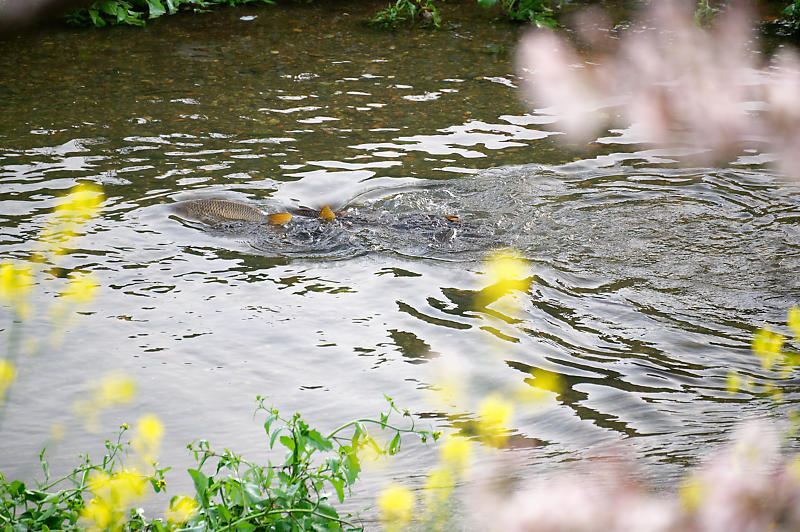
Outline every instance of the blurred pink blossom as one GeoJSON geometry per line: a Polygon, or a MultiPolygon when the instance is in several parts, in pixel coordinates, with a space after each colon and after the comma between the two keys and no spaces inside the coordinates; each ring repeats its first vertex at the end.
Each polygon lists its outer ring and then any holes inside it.
{"type": "Polygon", "coordinates": [[[637,480],[632,460],[608,458],[583,461],[570,469],[511,489],[496,482],[478,483],[473,496],[473,522],[483,530],[529,532],[758,532],[766,531],[787,532],[800,530],[800,458],[786,461],[780,452],[779,440],[772,428],[762,423],[748,423],[738,430],[731,443],[688,477],[684,486],[675,492],[656,492],[637,480]]]}
{"type": "Polygon", "coordinates": [[[576,37],[589,51],[583,55],[564,35],[538,29],[524,37],[518,51],[517,62],[528,96],[536,106],[558,118],[569,141],[589,140],[610,127],[635,125],[642,141],[663,145],[692,146],[698,153],[697,159],[707,162],[729,159],[751,144],[776,154],[780,170],[799,176],[800,148],[800,59],[796,51],[784,49],[765,66],[764,57],[755,51],[756,36],[750,23],[750,10],[736,3],[718,16],[710,29],[702,29],[695,24],[690,2],[663,0],[653,2],[640,21],[618,36],[605,28],[607,22],[599,10],[588,10],[578,18],[576,37]]]}

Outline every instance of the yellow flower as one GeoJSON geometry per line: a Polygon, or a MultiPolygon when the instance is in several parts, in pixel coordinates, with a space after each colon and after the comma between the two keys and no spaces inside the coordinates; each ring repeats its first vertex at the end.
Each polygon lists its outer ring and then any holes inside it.
{"type": "Polygon", "coordinates": [[[133,471],[123,470],[110,475],[101,471],[93,471],[89,479],[88,488],[94,497],[81,511],[81,517],[90,521],[90,530],[120,530],[130,510],[143,496],[147,482],[147,478],[133,471]]]}
{"type": "Polygon", "coordinates": [[[499,394],[494,393],[488,396],[479,404],[477,413],[479,417],[478,427],[479,433],[483,440],[495,447],[503,447],[508,436],[506,433],[508,425],[513,415],[514,409],[513,403],[505,399],[499,394]]]}
{"type": "Polygon", "coordinates": [[[139,455],[142,460],[146,462],[152,462],[156,459],[161,439],[163,435],[163,426],[157,417],[151,414],[140,417],[137,426],[136,435],[132,440],[131,444],[133,448],[139,455]]]}
{"type": "MultiPolygon", "coordinates": [[[[476,301],[477,308],[482,308],[500,299],[513,290],[524,291],[528,289],[530,282],[530,275],[528,262],[516,251],[512,249],[501,249],[494,252],[487,257],[486,263],[489,286],[480,291],[476,301]]],[[[507,302],[501,306],[500,310],[509,313],[516,311],[516,307],[507,302]]]]}
{"type": "Polygon", "coordinates": [[[487,274],[491,283],[496,283],[509,280],[523,280],[529,276],[529,267],[527,262],[516,250],[510,249],[499,249],[491,253],[487,259],[487,274]]]}
{"type": "Polygon", "coordinates": [[[143,416],[139,419],[139,431],[143,439],[144,439],[150,443],[158,443],[163,435],[163,426],[158,418],[151,414],[143,416]]]}
{"type": "Polygon", "coordinates": [[[99,501],[96,499],[91,499],[88,504],[81,509],[80,516],[90,522],[89,530],[108,530],[112,522],[112,513],[105,501],[99,501]]]}
{"type": "Polygon", "coordinates": [[[85,218],[94,217],[97,213],[104,198],[102,188],[93,184],[79,184],[72,189],[66,197],[64,201],[55,208],[55,213],[61,215],[66,214],[73,216],[85,218]]]}
{"type": "Polygon", "coordinates": [[[111,494],[110,499],[118,508],[127,510],[132,503],[143,496],[147,481],[146,478],[132,471],[124,470],[113,475],[109,484],[111,489],[111,494]]]}
{"type": "Polygon", "coordinates": [[[72,303],[83,304],[90,302],[93,298],[99,284],[94,276],[90,273],[74,272],[70,275],[70,279],[64,292],[59,295],[72,303]]]}
{"type": "Polygon", "coordinates": [[[165,513],[165,517],[169,523],[176,524],[181,524],[185,523],[197,512],[199,505],[195,500],[184,495],[174,497],[171,499],[168,510],[165,513]]]}
{"type": "Polygon", "coordinates": [[[378,470],[385,467],[387,463],[386,459],[386,453],[383,446],[367,433],[363,433],[358,439],[356,443],[356,452],[362,468],[372,470],[378,470]]]}
{"type": "Polygon", "coordinates": [[[518,400],[533,403],[541,403],[546,401],[551,398],[553,394],[557,395],[561,393],[564,387],[562,377],[558,372],[536,369],[531,372],[534,381],[528,386],[519,390],[515,395],[518,400]]]}
{"type": "Polygon", "coordinates": [[[679,491],[679,499],[684,509],[690,512],[693,512],[699,508],[703,501],[705,489],[702,483],[697,478],[690,478],[684,482],[679,491]]]}
{"type": "Polygon", "coordinates": [[[54,442],[59,442],[63,440],[66,434],[66,427],[60,423],[56,423],[51,426],[50,431],[50,439],[54,442]]]}
{"type": "Polygon", "coordinates": [[[794,306],[789,309],[788,315],[787,324],[792,331],[796,341],[800,343],[800,307],[794,306]]]}
{"type": "Polygon", "coordinates": [[[452,494],[455,482],[451,469],[447,467],[438,467],[432,471],[427,480],[425,486],[425,500],[427,511],[432,513],[445,504],[452,494]]]}
{"type": "Polygon", "coordinates": [[[726,388],[729,394],[732,394],[737,392],[741,389],[742,385],[742,380],[738,373],[734,371],[729,371],[726,378],[726,388]]]}
{"type": "Polygon", "coordinates": [[[110,476],[106,473],[102,471],[93,471],[90,475],[88,489],[93,493],[97,494],[101,492],[108,484],[110,480],[110,476]]]}
{"type": "Polygon", "coordinates": [[[800,484],[800,455],[795,455],[793,459],[788,463],[787,468],[788,471],[795,483],[800,484]]]}
{"type": "Polygon", "coordinates": [[[380,512],[381,519],[388,528],[393,529],[398,529],[403,527],[410,523],[415,503],[415,498],[411,491],[403,486],[398,484],[390,484],[380,494],[377,501],[380,512]]]}
{"type": "Polygon", "coordinates": [[[459,402],[459,400],[463,395],[463,386],[461,380],[453,377],[447,376],[448,377],[441,378],[437,384],[435,398],[440,405],[440,406],[447,407],[459,402]]]}
{"type": "Polygon", "coordinates": [[[121,374],[109,374],[100,381],[99,385],[94,394],[94,402],[103,407],[109,407],[129,403],[134,397],[136,390],[136,382],[131,378],[121,374]]]}
{"type": "Polygon", "coordinates": [[[456,472],[463,472],[468,468],[470,461],[472,450],[470,443],[466,438],[449,435],[441,441],[440,455],[442,463],[447,467],[456,472]]]}
{"type": "Polygon", "coordinates": [[[99,415],[104,409],[128,403],[133,399],[136,389],[135,381],[125,375],[117,374],[106,375],[99,383],[94,384],[90,396],[85,399],[77,401],[74,406],[76,413],[85,419],[87,429],[93,432],[97,431],[99,423],[99,415]]]}
{"type": "Polygon", "coordinates": [[[33,283],[33,274],[32,269],[28,266],[7,262],[0,265],[0,299],[8,303],[13,306],[14,310],[20,317],[25,318],[30,314],[30,305],[28,301],[28,296],[31,290],[33,283]]]}
{"type": "Polygon", "coordinates": [[[4,402],[6,392],[15,379],[16,377],[16,370],[13,363],[5,359],[0,359],[0,405],[4,402]]]}
{"type": "Polygon", "coordinates": [[[94,185],[82,184],[74,187],[61,203],[54,210],[54,216],[42,232],[39,239],[42,243],[50,245],[49,250],[55,253],[59,254],[64,252],[63,246],[71,239],[76,236],[82,225],[85,221],[97,215],[104,198],[101,187],[94,185]]]}
{"type": "Polygon", "coordinates": [[[779,359],[781,355],[780,351],[784,340],[783,336],[763,328],[755,332],[752,342],[752,349],[755,355],[759,357],[761,364],[764,369],[771,369],[775,362],[779,359]]]}

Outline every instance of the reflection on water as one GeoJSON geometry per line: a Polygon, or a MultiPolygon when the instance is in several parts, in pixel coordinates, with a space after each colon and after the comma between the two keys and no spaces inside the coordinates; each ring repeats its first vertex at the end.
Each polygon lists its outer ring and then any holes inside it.
{"type": "MultiPolygon", "coordinates": [[[[105,433],[142,412],[157,412],[168,428],[162,460],[180,470],[189,464],[183,445],[200,437],[248,453],[260,453],[264,443],[250,417],[255,395],[270,395],[281,410],[298,410],[322,426],[377,412],[386,394],[439,427],[467,427],[475,417],[472,403],[440,404],[433,390],[443,377],[456,378],[475,396],[536,384],[532,369],[558,373],[567,386],[549,409],[522,409],[514,422],[512,444],[533,473],[582,455],[594,444],[628,439],[646,460],[648,476],[668,484],[743,417],[784,411],[753,392],[726,393],[725,376],[731,369],[759,384],[768,378],[748,350],[755,327],[784,322],[786,310],[800,299],[800,197],[790,185],[777,182],[755,154],[726,169],[674,169],[678,153],[615,143],[626,134],[608,137],[581,158],[552,145],[547,115],[526,113],[515,100],[515,80],[506,56],[486,53],[485,43],[513,44],[515,29],[501,24],[427,33],[372,33],[352,24],[364,6],[346,3],[332,20],[312,5],[257,11],[258,18],[243,22],[240,11],[156,21],[142,31],[57,32],[2,44],[0,68],[28,74],[0,80],[0,258],[26,258],[55,198],[81,179],[103,183],[107,200],[76,249],[48,274],[57,277],[76,269],[92,271],[102,282],[99,299],[73,326],[63,347],[23,360],[2,428],[0,469],[8,476],[35,474],[35,456],[56,420],[68,425],[67,439],[53,450],[55,464],[95,445],[102,437],[86,433],[70,408],[92,379],[119,368],[136,377],[141,387],[136,406],[104,416],[105,433]],[[284,228],[238,223],[209,226],[170,217],[170,203],[198,197],[222,197],[250,202],[268,212],[328,206],[350,213],[330,223],[299,217],[284,228]],[[481,297],[488,285],[482,258],[495,247],[514,247],[530,261],[529,289],[512,294],[522,310],[511,316],[481,297]]],[[[420,484],[433,452],[414,446],[388,472],[420,484]]],[[[368,476],[353,506],[365,506],[379,480],[368,476]]],[[[797,378],[788,375],[777,383],[789,401],[795,399],[797,378]]],[[[39,284],[44,299],[54,290],[46,277],[39,284]]],[[[25,331],[38,335],[35,319],[25,331]]]]}

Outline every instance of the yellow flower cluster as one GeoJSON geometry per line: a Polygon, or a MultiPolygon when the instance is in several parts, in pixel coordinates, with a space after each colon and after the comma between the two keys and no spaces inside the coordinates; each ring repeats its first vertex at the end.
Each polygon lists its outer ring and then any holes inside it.
{"type": "Polygon", "coordinates": [[[490,254],[486,263],[489,285],[480,291],[475,303],[478,308],[484,308],[493,303],[496,309],[507,314],[512,314],[520,309],[512,300],[503,297],[514,291],[524,292],[529,288],[531,275],[528,263],[518,252],[512,249],[501,249],[490,254]]]}
{"type": "Polygon", "coordinates": [[[88,430],[95,432],[98,428],[100,414],[104,409],[126,404],[133,400],[136,390],[136,384],[134,380],[124,374],[110,374],[95,383],[88,397],[75,403],[75,412],[84,419],[88,430]]]}
{"type": "Polygon", "coordinates": [[[2,405],[5,399],[6,392],[16,377],[16,370],[12,362],[0,358],[0,405],[2,405]]]}
{"type": "Polygon", "coordinates": [[[84,519],[89,530],[121,530],[126,520],[128,509],[143,496],[148,478],[133,471],[124,470],[111,474],[96,472],[90,478],[89,489],[94,496],[81,511],[80,515],[84,519]]]}
{"type": "MultiPolygon", "coordinates": [[[[130,508],[144,498],[146,485],[153,477],[141,474],[135,469],[124,469],[114,473],[101,472],[93,472],[89,480],[88,488],[93,497],[81,510],[80,514],[89,530],[123,530],[130,508]]],[[[143,467],[155,461],[155,454],[163,434],[163,426],[154,415],[145,415],[140,418],[137,424],[135,437],[132,444],[143,467]]],[[[190,512],[186,502],[176,505],[179,501],[173,500],[170,509],[174,512],[190,512]]]]}
{"type": "Polygon", "coordinates": [[[379,496],[377,501],[380,512],[382,522],[387,530],[400,530],[410,523],[415,505],[415,497],[409,489],[399,484],[393,483],[386,487],[379,496]]]}
{"type": "MultiPolygon", "coordinates": [[[[765,328],[760,328],[754,333],[751,344],[751,350],[758,359],[763,369],[768,370],[779,369],[784,373],[790,372],[792,367],[800,364],[800,354],[784,351],[785,336],[765,328]]],[[[744,380],[736,371],[730,371],[726,378],[726,387],[729,393],[735,393],[741,390],[752,390],[755,386],[751,379],[744,380]]],[[[796,343],[800,344],[800,307],[794,306],[789,309],[786,323],[792,334],[796,343]]],[[[764,391],[778,401],[782,400],[782,392],[774,384],[770,383],[764,386],[764,391]]]]}
{"type": "Polygon", "coordinates": [[[477,413],[479,418],[478,425],[478,433],[482,440],[489,445],[496,448],[503,447],[508,437],[508,427],[514,412],[514,404],[496,392],[488,396],[479,404],[477,413]]]}
{"type": "Polygon", "coordinates": [[[57,254],[63,254],[72,240],[79,234],[83,224],[90,219],[97,215],[104,198],[101,188],[96,185],[82,184],[73,188],[63,201],[55,208],[53,216],[41,233],[39,240],[44,246],[44,251],[51,252],[57,254]]]}
{"type": "Polygon", "coordinates": [[[29,294],[33,285],[33,274],[32,270],[29,266],[7,262],[0,265],[0,300],[10,305],[16,314],[21,319],[29,318],[31,306],[29,300],[29,294]]]}
{"type": "Polygon", "coordinates": [[[754,353],[760,360],[761,364],[764,369],[771,369],[776,362],[781,358],[781,349],[785,338],[780,334],[762,328],[755,332],[752,342],[752,349],[754,353]]]}
{"type": "MultiPolygon", "coordinates": [[[[32,313],[31,292],[35,283],[36,271],[41,268],[37,264],[45,261],[42,252],[52,252],[57,255],[62,253],[67,242],[77,235],[82,225],[90,218],[96,216],[104,199],[100,187],[93,185],[79,185],[74,187],[61,203],[56,207],[53,215],[38,237],[39,250],[30,261],[15,262],[7,261],[0,264],[0,302],[10,307],[17,321],[21,322],[30,318],[32,313]]],[[[61,298],[50,310],[50,315],[54,320],[53,341],[59,337],[58,322],[64,317],[68,309],[77,304],[84,304],[92,300],[98,283],[88,274],[72,274],[65,290],[60,294],[61,298]]],[[[15,377],[15,368],[13,361],[17,353],[17,343],[8,348],[6,358],[0,360],[0,405],[4,400],[7,391],[15,377]]],[[[37,340],[33,338],[24,340],[23,346],[35,352],[37,340]]]]}
{"type": "Polygon", "coordinates": [[[161,440],[163,435],[163,426],[156,416],[149,414],[140,418],[135,436],[132,440],[131,445],[143,462],[147,463],[151,463],[155,461],[157,457],[161,440]]]}
{"type": "Polygon", "coordinates": [[[440,528],[441,523],[437,522],[437,518],[441,519],[447,516],[441,511],[446,509],[446,504],[450,497],[457,481],[468,476],[472,453],[472,446],[466,438],[449,434],[442,440],[439,454],[440,464],[431,472],[425,485],[425,501],[428,520],[435,528],[440,528]]]}
{"type": "Polygon", "coordinates": [[[183,495],[179,496],[173,497],[169,505],[168,509],[165,513],[165,517],[170,524],[175,525],[181,525],[185,523],[198,511],[199,505],[195,500],[188,497],[188,496],[183,495]]]}
{"type": "MultiPolygon", "coordinates": [[[[555,372],[535,369],[531,374],[532,378],[525,390],[515,394],[492,393],[482,399],[476,407],[476,421],[473,426],[476,437],[489,448],[501,448],[505,446],[511,431],[510,427],[515,411],[515,403],[510,396],[516,400],[540,402],[562,392],[563,385],[561,376],[555,372]]],[[[424,496],[426,529],[445,530],[448,516],[448,502],[458,482],[469,476],[473,445],[466,437],[451,435],[441,440],[439,463],[430,473],[423,488],[424,496]]],[[[478,292],[474,304],[477,311],[487,313],[490,318],[500,312],[511,315],[520,311],[518,301],[510,297],[513,291],[524,292],[529,289],[532,276],[528,262],[515,250],[503,249],[489,254],[486,263],[486,277],[489,284],[478,292]],[[486,312],[490,304],[493,311],[486,312]]],[[[394,482],[383,490],[378,499],[382,522],[388,530],[397,530],[408,526],[411,521],[416,499],[412,491],[394,482]]],[[[449,406],[464,399],[464,379],[454,375],[454,370],[445,370],[437,382],[436,400],[444,406],[449,406]]]]}

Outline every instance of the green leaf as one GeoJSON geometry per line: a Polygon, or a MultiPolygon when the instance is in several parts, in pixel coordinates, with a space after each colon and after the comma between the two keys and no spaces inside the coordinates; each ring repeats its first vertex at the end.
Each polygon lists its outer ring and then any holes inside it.
{"type": "Polygon", "coordinates": [[[9,484],[9,493],[16,497],[21,496],[19,495],[25,491],[25,485],[22,481],[16,480],[9,484]]]}
{"type": "Polygon", "coordinates": [[[351,452],[346,455],[342,469],[347,481],[348,485],[352,485],[358,477],[361,470],[360,466],[360,462],[355,452],[351,452]]]}
{"type": "Polygon", "coordinates": [[[388,451],[389,455],[394,455],[400,450],[401,442],[401,433],[396,433],[389,446],[388,451]]]}
{"type": "Polygon", "coordinates": [[[341,504],[344,500],[344,479],[338,478],[332,478],[328,479],[336,491],[337,497],[341,504]]]}
{"type": "Polygon", "coordinates": [[[209,484],[209,479],[206,475],[199,471],[194,469],[188,469],[188,474],[192,477],[195,487],[197,494],[201,497],[203,501],[208,501],[207,492],[209,484]]]}
{"type": "Polygon", "coordinates": [[[149,13],[149,18],[156,18],[163,15],[167,12],[160,0],[145,0],[147,4],[149,13]]]}
{"type": "Polygon", "coordinates": [[[276,439],[283,430],[284,429],[281,428],[277,429],[271,434],[270,439],[270,449],[274,448],[275,441],[276,439]]]}
{"type": "Polygon", "coordinates": [[[331,441],[321,435],[317,430],[311,429],[307,433],[308,442],[310,446],[320,451],[332,450],[333,446],[331,441]]]}
{"type": "Polygon", "coordinates": [[[497,0],[478,0],[478,4],[482,7],[486,8],[494,6],[497,2],[497,0]]]}
{"type": "Polygon", "coordinates": [[[281,444],[291,451],[295,450],[296,443],[295,439],[289,436],[285,435],[279,438],[281,444]]]}
{"type": "Polygon", "coordinates": [[[104,27],[106,24],[106,22],[100,14],[98,8],[88,8],[88,12],[94,26],[99,27],[104,27]]]}
{"type": "Polygon", "coordinates": [[[229,510],[224,505],[220,504],[216,508],[221,516],[225,522],[229,522],[232,520],[232,516],[229,510]]]}

